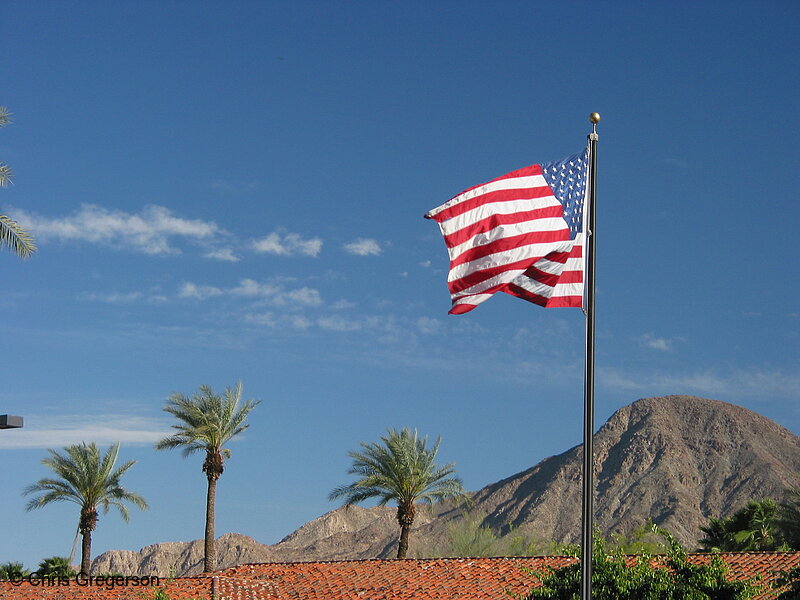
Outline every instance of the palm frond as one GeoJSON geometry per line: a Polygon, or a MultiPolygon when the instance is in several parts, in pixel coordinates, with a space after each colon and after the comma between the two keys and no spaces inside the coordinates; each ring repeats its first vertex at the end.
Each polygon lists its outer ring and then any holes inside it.
{"type": "MultiPolygon", "coordinates": [[[[21,258],[26,259],[36,252],[37,248],[31,236],[15,221],[4,215],[0,215],[0,245],[6,246],[21,258]]],[[[0,186],[4,186],[10,179],[10,170],[7,166],[0,163],[0,186]]]]}
{"type": "Polygon", "coordinates": [[[454,463],[439,467],[434,464],[441,441],[440,437],[430,450],[427,446],[427,438],[420,438],[417,432],[406,429],[399,431],[390,428],[379,443],[360,443],[360,450],[347,453],[353,461],[347,473],[358,477],[353,483],[337,487],[328,495],[331,500],[343,498],[349,506],[375,497],[382,506],[393,500],[399,504],[421,502],[433,502],[465,495],[460,479],[454,476],[454,463]]]}
{"type": "Polygon", "coordinates": [[[13,177],[13,172],[10,166],[4,163],[0,162],[0,187],[6,187],[10,183],[12,183],[13,177]]]}
{"type": "Polygon", "coordinates": [[[119,451],[119,443],[113,445],[102,455],[96,444],[83,443],[63,448],[63,453],[48,448],[49,455],[40,462],[52,469],[59,478],[44,478],[24,489],[23,495],[32,495],[26,506],[27,511],[55,502],[69,501],[78,504],[82,510],[95,510],[101,507],[106,513],[110,507],[116,507],[126,521],[129,517],[128,510],[123,502],[129,502],[143,509],[147,509],[147,504],[142,497],[123,488],[120,484],[120,479],[136,462],[129,461],[114,469],[119,451]]]}
{"type": "Polygon", "coordinates": [[[179,393],[172,394],[168,399],[164,411],[174,416],[179,422],[171,426],[176,432],[156,443],[155,448],[159,450],[181,448],[185,457],[200,450],[214,454],[218,453],[226,458],[230,458],[230,450],[223,447],[227,442],[247,429],[249,425],[245,422],[249,414],[260,402],[255,400],[249,400],[240,406],[243,385],[239,382],[233,387],[226,388],[222,395],[216,394],[210,386],[201,385],[193,396],[189,397],[179,393]]]}

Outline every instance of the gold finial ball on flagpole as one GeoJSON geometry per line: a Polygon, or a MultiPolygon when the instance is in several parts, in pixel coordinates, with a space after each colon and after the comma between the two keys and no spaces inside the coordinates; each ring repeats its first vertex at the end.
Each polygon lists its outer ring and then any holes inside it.
{"type": "Polygon", "coordinates": [[[594,112],[592,113],[591,113],[589,117],[589,121],[594,124],[598,124],[601,119],[600,113],[594,112]]]}

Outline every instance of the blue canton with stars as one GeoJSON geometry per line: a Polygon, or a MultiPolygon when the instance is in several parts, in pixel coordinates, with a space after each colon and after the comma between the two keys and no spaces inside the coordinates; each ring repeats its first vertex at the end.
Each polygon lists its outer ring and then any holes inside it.
{"type": "Polygon", "coordinates": [[[563,216],[569,228],[570,234],[570,239],[575,239],[577,233],[581,233],[583,229],[583,207],[585,200],[585,196],[588,167],[588,148],[581,153],[573,155],[560,161],[540,164],[544,178],[554,193],[556,198],[563,205],[563,216]]]}

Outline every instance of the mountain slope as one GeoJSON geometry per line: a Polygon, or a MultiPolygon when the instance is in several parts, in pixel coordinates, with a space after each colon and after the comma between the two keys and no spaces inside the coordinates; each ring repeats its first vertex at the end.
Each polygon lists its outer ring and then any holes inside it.
{"type": "MultiPolygon", "coordinates": [[[[671,531],[683,543],[693,548],[709,516],[728,516],[751,499],[779,498],[785,488],[800,485],[800,438],[770,420],[744,408],[714,400],[683,396],[642,399],[617,411],[595,436],[596,521],[604,533],[626,533],[650,519],[671,531]]],[[[543,461],[532,468],[473,492],[473,514],[486,514],[485,524],[500,530],[508,525],[534,533],[538,539],[572,543],[580,539],[582,447],[578,446],[543,461]]],[[[220,568],[244,562],[254,562],[394,557],[398,528],[393,507],[336,509],[305,525],[275,545],[267,546],[239,534],[223,535],[218,542],[220,568]]],[[[116,571],[128,574],[198,574],[202,563],[202,543],[198,542],[157,544],[135,552],[110,550],[92,563],[94,572],[116,571]]],[[[463,509],[450,504],[419,511],[412,536],[412,550],[446,539],[448,526],[462,517],[463,509]]]]}

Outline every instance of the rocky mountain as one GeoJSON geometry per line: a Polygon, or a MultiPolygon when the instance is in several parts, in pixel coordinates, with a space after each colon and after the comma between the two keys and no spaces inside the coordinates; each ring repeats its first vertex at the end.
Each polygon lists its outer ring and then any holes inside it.
{"type": "MultiPolygon", "coordinates": [[[[741,407],[719,401],[686,396],[641,399],[617,411],[595,435],[596,520],[603,532],[627,533],[650,519],[667,529],[689,547],[694,547],[709,516],[728,516],[751,499],[779,498],[785,488],[800,485],[800,438],[770,420],[741,407]]],[[[510,525],[521,531],[531,532],[539,539],[573,543],[580,539],[582,447],[578,446],[546,459],[531,468],[472,493],[472,514],[486,515],[484,523],[499,530],[510,525]]],[[[355,559],[394,556],[398,528],[393,507],[336,509],[305,525],[275,545],[263,545],[244,535],[227,534],[218,539],[219,568],[250,562],[355,559]]],[[[94,560],[93,572],[115,571],[130,574],[196,574],[202,570],[202,541],[187,543],[172,542],[149,546],[139,551],[108,551],[94,560]]],[[[448,527],[463,516],[463,507],[444,505],[418,511],[411,545],[431,547],[447,536],[448,527]]]]}

